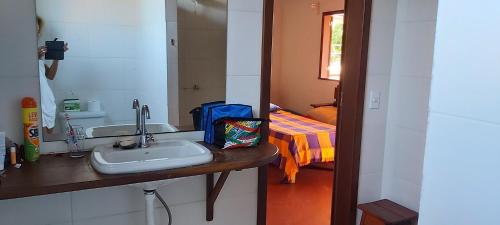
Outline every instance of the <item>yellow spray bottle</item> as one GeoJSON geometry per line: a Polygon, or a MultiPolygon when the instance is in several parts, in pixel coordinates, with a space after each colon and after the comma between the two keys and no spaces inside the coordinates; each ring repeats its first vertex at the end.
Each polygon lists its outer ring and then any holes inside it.
{"type": "Polygon", "coordinates": [[[24,139],[25,159],[32,162],[37,161],[40,155],[39,146],[39,139],[38,116],[38,110],[36,101],[30,97],[25,97],[22,101],[22,109],[24,128],[24,139]]]}

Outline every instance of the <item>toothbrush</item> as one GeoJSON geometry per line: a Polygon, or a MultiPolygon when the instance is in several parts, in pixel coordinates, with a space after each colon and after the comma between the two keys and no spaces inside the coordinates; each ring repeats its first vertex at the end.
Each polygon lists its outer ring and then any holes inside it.
{"type": "Polygon", "coordinates": [[[65,117],[65,119],[67,124],[68,130],[68,142],[74,145],[76,150],[79,151],[80,149],[78,144],[78,140],[74,130],[70,122],[70,118],[68,114],[66,112],[65,117]]]}

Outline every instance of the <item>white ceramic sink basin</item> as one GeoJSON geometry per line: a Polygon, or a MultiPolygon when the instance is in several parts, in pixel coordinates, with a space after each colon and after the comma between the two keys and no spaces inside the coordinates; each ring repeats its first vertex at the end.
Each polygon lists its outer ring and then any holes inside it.
{"type": "MultiPolygon", "coordinates": [[[[103,126],[87,128],[86,131],[86,137],[89,138],[97,137],[112,136],[135,135],[136,129],[136,124],[121,124],[119,125],[115,125],[103,126]]],[[[169,124],[157,123],[153,123],[151,124],[146,124],[146,128],[149,133],[156,133],[175,132],[179,130],[173,126],[169,124]]]]}
{"type": "Polygon", "coordinates": [[[148,148],[140,148],[129,150],[125,150],[114,148],[110,145],[97,146],[93,151],[91,157],[91,165],[98,171],[105,174],[113,174],[134,173],[152,171],[185,167],[207,163],[212,161],[213,157],[211,151],[199,144],[191,141],[183,140],[171,140],[154,143],[148,148]]]}

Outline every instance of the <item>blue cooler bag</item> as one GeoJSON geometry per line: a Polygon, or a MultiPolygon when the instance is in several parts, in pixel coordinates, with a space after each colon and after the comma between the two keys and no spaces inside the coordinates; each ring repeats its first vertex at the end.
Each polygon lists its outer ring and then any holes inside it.
{"type": "Polygon", "coordinates": [[[208,112],[211,107],[216,106],[225,105],[225,101],[217,101],[213,102],[203,103],[200,108],[201,108],[200,113],[201,114],[199,124],[200,122],[200,130],[205,130],[206,126],[206,120],[208,117],[208,112]]]}
{"type": "Polygon", "coordinates": [[[214,144],[215,138],[215,133],[214,124],[218,119],[235,117],[240,118],[253,118],[252,107],[248,105],[234,104],[229,104],[225,105],[219,105],[213,106],[208,108],[208,113],[205,122],[205,132],[204,141],[209,144],[214,144]]]}

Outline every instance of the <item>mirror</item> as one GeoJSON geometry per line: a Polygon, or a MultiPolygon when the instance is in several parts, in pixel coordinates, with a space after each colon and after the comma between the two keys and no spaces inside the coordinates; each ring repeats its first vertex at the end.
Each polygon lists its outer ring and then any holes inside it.
{"type": "Polygon", "coordinates": [[[150,119],[146,120],[148,133],[178,132],[194,130],[193,109],[206,102],[225,100],[227,23],[227,0],[168,0],[164,1],[136,0],[125,1],[113,0],[36,0],[40,87],[41,97],[40,107],[45,141],[56,141],[65,140],[69,125],[83,137],[88,138],[133,135],[137,133],[136,121],[142,105],[149,105],[150,119]],[[65,53],[58,60],[51,60],[55,50],[65,53]],[[64,45],[57,45],[59,49],[49,48],[55,39],[64,45]]]}
{"type": "Polygon", "coordinates": [[[319,79],[331,80],[340,81],[341,68],[342,46],[343,37],[344,19],[344,10],[339,11],[323,12],[321,50],[320,73],[319,79]]]}

